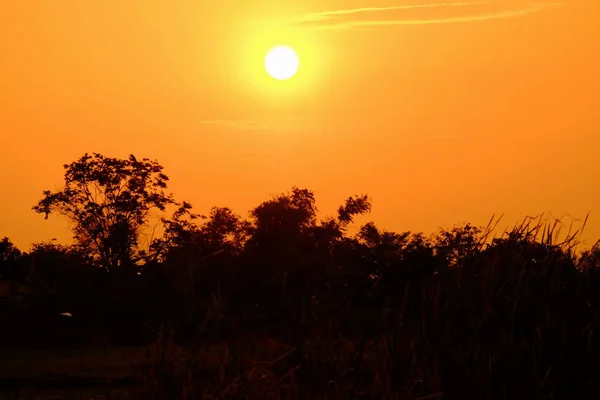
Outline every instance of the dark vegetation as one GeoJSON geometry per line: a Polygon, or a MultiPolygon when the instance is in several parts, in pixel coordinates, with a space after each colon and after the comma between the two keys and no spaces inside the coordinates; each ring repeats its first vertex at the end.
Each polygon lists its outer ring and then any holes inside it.
{"type": "Polygon", "coordinates": [[[0,343],[4,347],[117,346],[149,345],[153,350],[140,368],[143,398],[169,399],[236,398],[341,399],[494,398],[587,398],[599,393],[600,351],[598,311],[600,307],[600,246],[576,252],[578,232],[567,232],[559,242],[561,222],[529,218],[509,232],[492,238],[492,227],[459,226],[428,236],[419,233],[383,231],[370,222],[351,234],[348,229],[356,217],[370,212],[370,199],[364,195],[349,197],[333,216],[318,219],[313,192],[297,188],[261,203],[245,219],[227,208],[213,208],[206,216],[195,213],[189,203],[177,202],[167,190],[167,179],[158,163],[148,160],[107,158],[94,153],[65,166],[65,183],[61,192],[46,191],[34,210],[47,216],[55,213],[72,221],[75,245],[65,246],[51,242],[34,244],[28,252],[21,252],[6,238],[0,242],[0,268],[2,289],[0,343]],[[140,244],[152,229],[151,219],[157,210],[167,213],[147,247],[140,244]]]}

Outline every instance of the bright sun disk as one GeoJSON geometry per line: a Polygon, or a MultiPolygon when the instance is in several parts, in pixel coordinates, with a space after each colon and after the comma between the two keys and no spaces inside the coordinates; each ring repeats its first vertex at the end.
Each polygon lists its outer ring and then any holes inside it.
{"type": "Polygon", "coordinates": [[[270,76],[278,80],[285,80],[289,79],[295,75],[299,66],[299,61],[295,52],[292,48],[285,46],[278,46],[269,51],[265,59],[265,67],[270,76]]]}

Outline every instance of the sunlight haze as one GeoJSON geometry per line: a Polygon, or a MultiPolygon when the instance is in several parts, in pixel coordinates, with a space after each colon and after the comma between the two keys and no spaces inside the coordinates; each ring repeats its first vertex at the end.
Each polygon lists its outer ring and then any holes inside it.
{"type": "Polygon", "coordinates": [[[332,213],[349,195],[365,193],[373,198],[373,212],[365,218],[388,230],[431,232],[463,222],[485,225],[493,214],[504,214],[505,226],[543,212],[580,218],[591,212],[585,236],[589,245],[600,237],[599,133],[600,87],[600,5],[597,0],[576,0],[563,2],[495,1],[438,2],[350,0],[266,1],[116,1],[34,0],[29,2],[7,1],[0,12],[0,189],[0,237],[6,235],[24,250],[32,243],[56,238],[65,244],[72,237],[66,220],[52,215],[47,221],[31,210],[45,189],[56,190],[63,181],[63,165],[94,151],[109,157],[137,156],[158,160],[171,180],[169,188],[178,200],[187,200],[202,214],[214,205],[228,206],[241,215],[268,198],[296,186],[313,190],[322,215],[332,213]],[[294,49],[301,63],[296,76],[286,82],[271,78],[264,67],[267,52],[282,43],[294,49]]]}

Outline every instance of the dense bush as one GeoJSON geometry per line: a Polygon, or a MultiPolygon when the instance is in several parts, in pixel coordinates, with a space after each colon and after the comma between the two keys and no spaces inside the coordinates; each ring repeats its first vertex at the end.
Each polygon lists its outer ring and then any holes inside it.
{"type": "Polygon", "coordinates": [[[193,213],[189,204],[183,202],[171,218],[163,220],[164,234],[145,251],[136,248],[137,262],[123,257],[106,269],[83,245],[63,246],[53,243],[35,244],[27,254],[17,250],[7,238],[0,242],[0,272],[4,286],[4,301],[0,303],[0,343],[6,346],[111,345],[139,345],[154,342],[160,349],[146,375],[155,395],[163,392],[163,398],[200,398],[201,393],[214,396],[251,392],[263,396],[266,390],[297,398],[417,398],[421,396],[485,398],[571,398],[598,392],[600,349],[598,312],[600,308],[600,246],[577,253],[577,231],[558,241],[560,223],[532,217],[501,237],[492,238],[493,227],[459,226],[428,236],[419,233],[382,231],[370,221],[351,236],[347,229],[356,216],[371,210],[368,196],[349,197],[335,215],[319,221],[313,192],[296,188],[253,208],[247,220],[224,208],[213,208],[206,217],[193,213]],[[176,357],[164,350],[182,347],[176,357]],[[208,354],[219,347],[225,349],[217,355],[208,354]],[[29,292],[19,298],[19,290],[29,292]]]}

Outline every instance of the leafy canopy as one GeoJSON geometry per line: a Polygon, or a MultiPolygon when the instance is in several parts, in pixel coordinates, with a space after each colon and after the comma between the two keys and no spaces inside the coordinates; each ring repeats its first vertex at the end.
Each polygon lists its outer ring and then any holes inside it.
{"type": "Polygon", "coordinates": [[[79,244],[85,246],[99,263],[107,269],[121,268],[135,261],[137,251],[140,228],[146,224],[153,209],[164,211],[167,205],[175,203],[171,194],[166,192],[168,177],[162,173],[163,168],[158,162],[146,159],[139,160],[131,154],[127,159],[109,158],[96,153],[86,154],[76,161],[65,165],[64,186],[62,190],[54,192],[47,190],[43,192],[44,196],[32,209],[47,216],[52,213],[64,216],[73,222],[74,237],[79,244]]]}

